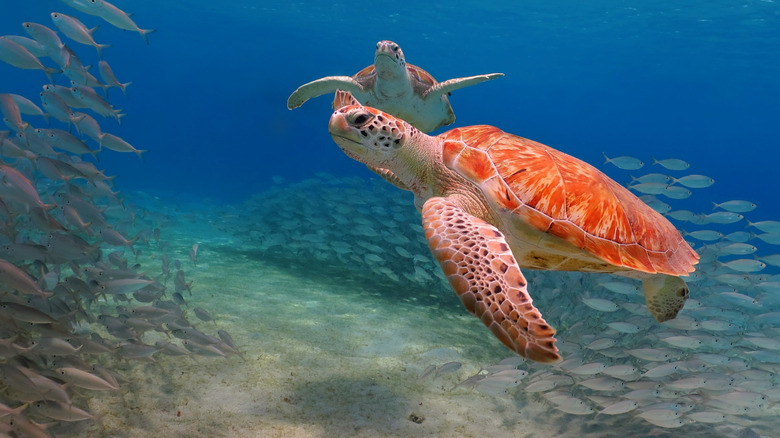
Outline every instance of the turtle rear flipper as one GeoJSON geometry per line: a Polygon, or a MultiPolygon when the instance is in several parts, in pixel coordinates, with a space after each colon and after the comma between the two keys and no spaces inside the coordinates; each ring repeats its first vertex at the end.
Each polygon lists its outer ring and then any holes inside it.
{"type": "Polygon", "coordinates": [[[689,289],[685,283],[680,277],[661,274],[657,274],[643,279],[643,288],[646,304],[648,309],[657,321],[662,322],[675,318],[678,313],[683,307],[689,295],[689,289]]]}
{"type": "Polygon", "coordinates": [[[512,350],[525,357],[540,362],[554,362],[560,359],[554,338],[555,330],[547,324],[533,304],[527,289],[527,284],[501,232],[490,224],[467,213],[450,198],[432,197],[425,202],[422,211],[424,229],[431,250],[451,285],[469,312],[480,318],[499,340],[512,350]]]}

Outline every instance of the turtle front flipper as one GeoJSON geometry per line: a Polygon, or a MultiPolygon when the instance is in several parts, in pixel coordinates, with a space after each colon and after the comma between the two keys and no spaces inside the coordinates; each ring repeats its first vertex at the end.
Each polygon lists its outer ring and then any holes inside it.
{"type": "Polygon", "coordinates": [[[293,109],[301,106],[305,101],[318,96],[329,93],[333,93],[337,90],[344,90],[353,94],[364,92],[363,86],[351,77],[347,76],[329,76],[310,82],[299,87],[296,91],[292,93],[288,99],[287,104],[288,109],[293,109]]]}
{"type": "Polygon", "coordinates": [[[408,191],[412,190],[398,178],[393,172],[389,170],[384,168],[380,168],[367,165],[369,169],[380,176],[386,181],[399,188],[408,191]]]}
{"type": "Polygon", "coordinates": [[[503,344],[524,357],[540,362],[554,362],[560,359],[554,338],[555,330],[547,324],[533,304],[527,289],[527,283],[502,233],[494,226],[465,212],[453,198],[432,197],[425,202],[422,209],[423,225],[430,248],[451,285],[467,309],[484,323],[503,344]]]}
{"type": "Polygon", "coordinates": [[[433,99],[438,98],[445,94],[459,89],[477,84],[504,76],[504,73],[494,73],[490,74],[451,79],[438,83],[431,87],[423,93],[423,99],[433,99]]]}
{"type": "Polygon", "coordinates": [[[675,318],[684,305],[689,295],[689,289],[682,278],[675,276],[660,274],[656,274],[643,279],[643,290],[647,307],[650,312],[658,322],[663,322],[675,318]]]}

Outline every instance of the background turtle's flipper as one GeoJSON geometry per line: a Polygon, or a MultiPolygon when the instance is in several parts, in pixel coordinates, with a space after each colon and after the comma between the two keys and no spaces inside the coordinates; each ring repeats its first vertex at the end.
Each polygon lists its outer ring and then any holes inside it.
{"type": "Polygon", "coordinates": [[[430,249],[440,264],[445,275],[467,309],[476,316],[508,347],[523,356],[539,362],[553,362],[561,359],[555,346],[554,330],[547,324],[533,304],[527,289],[526,281],[520,270],[502,233],[495,227],[480,219],[470,215],[460,208],[454,200],[447,198],[435,197],[427,200],[422,208],[423,224],[430,249]]]}
{"type": "Polygon", "coordinates": [[[689,295],[689,289],[681,277],[662,274],[656,274],[643,279],[643,289],[647,308],[657,321],[662,322],[675,318],[677,314],[683,307],[689,295]]]}
{"type": "Polygon", "coordinates": [[[288,109],[293,109],[300,106],[309,99],[328,93],[333,93],[339,89],[347,91],[353,94],[363,91],[363,87],[351,77],[347,76],[329,76],[308,83],[301,86],[288,98],[287,105],[288,109]]]}
{"type": "Polygon", "coordinates": [[[438,98],[444,94],[449,93],[455,90],[474,85],[504,76],[504,73],[494,73],[482,75],[450,79],[433,86],[423,93],[423,99],[438,98]]]}

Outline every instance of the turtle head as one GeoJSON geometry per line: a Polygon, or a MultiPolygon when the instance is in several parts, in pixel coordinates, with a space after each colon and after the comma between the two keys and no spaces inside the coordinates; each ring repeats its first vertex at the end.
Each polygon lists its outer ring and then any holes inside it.
{"type": "Polygon", "coordinates": [[[375,55],[374,65],[378,75],[385,80],[389,76],[397,76],[401,74],[405,74],[406,68],[406,63],[404,55],[399,45],[391,41],[384,40],[377,43],[377,47],[375,55]]]}
{"type": "Polygon", "coordinates": [[[404,121],[374,108],[358,105],[345,106],[335,111],[329,121],[329,131],[334,140],[345,153],[352,158],[369,165],[382,166],[392,161],[398,154],[398,150],[403,147],[410,136],[419,131],[404,121]]]}

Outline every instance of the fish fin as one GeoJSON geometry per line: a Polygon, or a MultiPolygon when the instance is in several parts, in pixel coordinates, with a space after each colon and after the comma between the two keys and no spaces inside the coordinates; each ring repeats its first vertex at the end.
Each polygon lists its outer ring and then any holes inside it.
{"type": "Polygon", "coordinates": [[[444,275],[469,312],[478,317],[504,345],[519,354],[534,361],[549,363],[560,360],[554,337],[555,331],[542,317],[540,312],[535,308],[527,291],[527,283],[502,233],[494,226],[465,212],[454,197],[432,197],[425,202],[422,209],[423,227],[432,253],[439,263],[444,275]]]}
{"type": "Polygon", "coordinates": [[[157,29],[138,29],[139,32],[144,39],[147,45],[149,44],[148,35],[149,34],[157,31],[155,30],[157,29]]]}
{"type": "Polygon", "coordinates": [[[99,57],[102,59],[102,50],[112,46],[109,44],[97,44],[96,42],[95,46],[94,46],[97,52],[99,57]]]}

